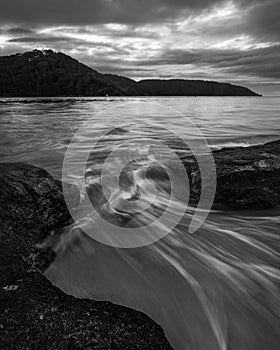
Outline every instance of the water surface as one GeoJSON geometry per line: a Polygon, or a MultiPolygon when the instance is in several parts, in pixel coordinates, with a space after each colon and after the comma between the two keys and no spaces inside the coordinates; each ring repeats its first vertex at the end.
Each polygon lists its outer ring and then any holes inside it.
{"type": "MultiPolygon", "coordinates": [[[[279,349],[280,339],[280,248],[279,233],[280,209],[260,211],[230,212],[212,211],[201,228],[192,235],[187,231],[195,210],[189,207],[177,226],[162,239],[151,245],[133,249],[115,248],[101,243],[86,234],[77,225],[61,228],[58,240],[56,234],[51,242],[58,256],[45,274],[49,279],[67,293],[80,297],[108,300],[137,309],[146,313],[162,326],[169,341],[176,350],[197,349],[221,349],[246,350],[279,349]]],[[[121,160],[115,157],[111,159],[107,192],[117,205],[109,205],[100,186],[99,177],[102,165],[117,144],[129,141],[129,147],[125,144],[120,154],[123,160],[131,145],[149,146],[152,141],[159,140],[179,152],[186,152],[185,145],[169,134],[170,130],[186,140],[193,140],[198,137],[189,126],[189,118],[198,127],[213,148],[240,145],[245,146],[280,139],[279,109],[280,98],[192,98],[185,98],[125,98],[2,99],[0,103],[0,156],[2,162],[27,162],[45,168],[57,178],[61,178],[63,159],[68,146],[72,140],[78,155],[84,152],[91,152],[87,167],[87,192],[98,213],[117,227],[126,227],[133,230],[156,220],[166,208],[170,194],[170,184],[165,172],[172,160],[166,153],[162,158],[159,169],[144,151],[141,161],[134,162],[124,169],[121,193],[115,191],[114,168],[121,160]],[[90,126],[84,134],[71,140],[75,132],[88,119],[92,117],[90,126]],[[154,113],[155,103],[171,107],[179,112],[154,113]],[[115,129],[104,138],[91,150],[100,133],[109,129],[115,129]],[[136,106],[124,114],[124,104],[128,101],[136,106]],[[129,198],[129,209],[146,208],[138,213],[126,213],[129,198]],[[157,189],[156,202],[152,197],[152,185],[157,189]]],[[[81,180],[75,173],[80,164],[77,156],[64,178],[80,186],[81,180]]],[[[186,205],[184,196],[178,191],[170,206],[175,211],[180,207],[186,205]]],[[[111,234],[93,217],[92,228],[102,234],[111,234]]],[[[157,230],[165,230],[163,224],[157,230]]]]}

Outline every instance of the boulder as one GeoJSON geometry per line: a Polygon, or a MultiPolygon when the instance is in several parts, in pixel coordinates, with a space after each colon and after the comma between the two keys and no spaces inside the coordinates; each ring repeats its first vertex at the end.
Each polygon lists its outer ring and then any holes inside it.
{"type": "MultiPolygon", "coordinates": [[[[25,164],[0,164],[0,321],[0,349],[102,349],[107,350],[144,349],[148,350],[171,349],[161,328],[147,316],[140,312],[107,302],[97,302],[93,300],[83,300],[67,295],[51,284],[41,273],[51,262],[55,253],[50,249],[42,248],[41,242],[46,236],[51,234],[52,230],[60,225],[67,225],[71,219],[64,201],[61,183],[53,178],[44,170],[34,166],[25,164]]],[[[70,185],[69,189],[73,195],[73,201],[78,200],[78,192],[70,185]]]]}
{"type": "MultiPolygon", "coordinates": [[[[240,210],[249,209],[257,209],[274,208],[280,204],[280,141],[275,141],[266,144],[247,147],[241,147],[227,148],[213,151],[213,156],[215,161],[217,174],[217,186],[214,205],[217,207],[240,210]]],[[[182,159],[189,175],[191,192],[190,200],[193,205],[197,204],[199,200],[201,183],[200,174],[197,163],[193,156],[187,156],[182,159]]]]}

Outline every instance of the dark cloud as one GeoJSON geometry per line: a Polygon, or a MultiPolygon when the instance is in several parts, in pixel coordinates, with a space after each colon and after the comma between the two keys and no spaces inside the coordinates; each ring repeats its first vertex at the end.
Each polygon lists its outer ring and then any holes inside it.
{"type": "Polygon", "coordinates": [[[74,40],[68,37],[57,37],[49,36],[51,37],[41,36],[36,36],[34,37],[23,37],[15,38],[7,40],[7,42],[16,43],[44,43],[63,42],[67,42],[72,41],[74,40]]]}
{"type": "MultiPolygon", "coordinates": [[[[160,23],[175,20],[180,17],[185,18],[192,14],[199,13],[215,5],[226,3],[226,0],[81,0],[50,0],[46,1],[30,0],[0,0],[1,4],[0,23],[32,26],[57,25],[77,25],[111,23],[137,24],[152,23],[160,23]]],[[[269,40],[280,39],[280,0],[234,0],[233,2],[244,10],[242,17],[243,23],[238,23],[238,26],[230,28],[223,28],[227,31],[242,31],[269,40]]],[[[28,28],[13,28],[15,34],[27,34],[28,28]]],[[[129,35],[129,32],[124,31],[122,35],[129,35]]],[[[121,32],[116,32],[115,35],[121,35],[121,32]]]]}
{"type": "Polygon", "coordinates": [[[223,2],[223,0],[143,0],[50,0],[46,1],[30,0],[1,0],[1,5],[0,22],[5,23],[21,23],[45,25],[56,24],[66,24],[70,25],[104,23],[148,23],[159,22],[176,18],[177,16],[190,14],[194,11],[200,11],[209,7],[215,4],[223,2]]]}
{"type": "Polygon", "coordinates": [[[31,29],[26,27],[10,27],[8,28],[0,28],[0,34],[7,35],[29,35],[35,32],[31,29]]]}
{"type": "Polygon", "coordinates": [[[7,35],[8,34],[17,35],[21,35],[32,34],[33,32],[33,30],[29,28],[23,27],[13,27],[6,30],[7,35]]]}
{"type": "MultiPolygon", "coordinates": [[[[229,22],[227,27],[224,28],[225,31],[232,34],[244,33],[256,38],[259,40],[270,41],[280,41],[280,19],[279,15],[280,11],[280,0],[234,0],[235,5],[237,5],[243,11],[241,17],[232,22],[229,22]]],[[[212,25],[215,31],[215,24],[212,25]]],[[[211,28],[208,29],[211,31],[211,28]]]]}
{"type": "Polygon", "coordinates": [[[91,48],[95,48],[99,47],[104,48],[109,48],[113,51],[123,54],[125,53],[124,49],[119,49],[118,46],[113,43],[109,43],[97,41],[88,41],[80,39],[75,39],[69,36],[46,35],[34,33],[34,36],[24,36],[8,39],[6,41],[7,43],[20,44],[52,44],[52,49],[56,50],[56,44],[64,44],[63,47],[65,51],[70,50],[75,48],[80,49],[83,51],[91,48]]]}
{"type": "Polygon", "coordinates": [[[250,33],[254,36],[258,38],[262,38],[263,40],[276,41],[280,40],[280,0],[268,1],[266,0],[261,2],[256,6],[249,11],[245,21],[244,31],[250,33]]]}
{"type": "Polygon", "coordinates": [[[156,57],[139,63],[140,66],[168,65],[172,66],[177,65],[195,65],[198,67],[205,67],[218,68],[224,71],[257,76],[274,79],[280,79],[280,63],[279,59],[280,55],[280,45],[276,45],[276,46],[264,48],[254,49],[244,51],[238,50],[220,50],[216,49],[194,50],[166,50],[156,57]]]}

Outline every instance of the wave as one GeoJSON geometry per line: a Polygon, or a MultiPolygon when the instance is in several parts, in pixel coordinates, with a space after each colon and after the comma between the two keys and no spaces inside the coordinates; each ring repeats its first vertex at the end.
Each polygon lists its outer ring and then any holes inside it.
{"type": "MultiPolygon", "coordinates": [[[[245,217],[231,213],[213,211],[204,224],[195,234],[188,233],[188,228],[194,214],[195,208],[188,207],[180,221],[171,232],[152,244],[132,249],[118,248],[100,243],[83,231],[83,224],[90,225],[92,232],[110,236],[117,234],[117,227],[125,227],[131,235],[135,227],[145,228],[152,222],[157,222],[168,206],[174,215],[182,207],[186,208],[186,202],[182,185],[177,181],[176,195],[170,199],[170,181],[166,164],[154,164],[152,158],[129,163],[118,180],[109,173],[105,176],[105,192],[102,186],[100,176],[89,171],[87,178],[87,193],[96,211],[95,216],[84,217],[82,222],[66,227],[56,235],[57,239],[52,243],[57,258],[45,273],[52,282],[67,293],[80,298],[92,298],[98,300],[107,300],[145,312],[162,326],[171,344],[176,350],[197,349],[229,349],[238,350],[279,349],[280,339],[279,329],[280,325],[280,254],[279,249],[280,237],[277,230],[280,222],[280,213],[249,214],[245,217]],[[100,223],[100,217],[114,225],[115,231],[106,231],[107,226],[100,223]]],[[[150,234],[169,230],[168,222],[162,221],[150,234]]]]}

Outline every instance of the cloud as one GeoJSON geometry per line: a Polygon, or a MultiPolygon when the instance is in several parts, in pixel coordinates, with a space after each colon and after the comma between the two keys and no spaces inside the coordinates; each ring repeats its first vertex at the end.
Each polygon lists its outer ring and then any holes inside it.
{"type": "Polygon", "coordinates": [[[246,19],[246,23],[244,26],[244,30],[249,33],[256,37],[262,38],[266,40],[271,40],[280,41],[280,19],[279,15],[280,11],[280,0],[269,1],[265,0],[265,1],[260,2],[249,11],[246,19]]]}
{"type": "Polygon", "coordinates": [[[33,30],[29,28],[25,27],[12,27],[6,30],[7,35],[8,34],[15,35],[21,35],[32,34],[33,32],[33,30]]]}
{"type": "Polygon", "coordinates": [[[280,79],[280,63],[279,59],[280,55],[280,45],[275,46],[244,51],[238,50],[201,49],[197,50],[172,50],[168,49],[162,52],[153,59],[144,61],[139,63],[142,66],[164,65],[171,66],[182,65],[180,66],[195,65],[198,67],[212,67],[221,70],[225,73],[226,72],[250,75],[274,79],[280,79]]]}
{"type": "Polygon", "coordinates": [[[1,5],[0,22],[5,23],[24,23],[41,25],[60,24],[74,25],[83,24],[110,23],[125,23],[129,24],[138,23],[151,23],[164,21],[176,18],[181,15],[185,16],[197,11],[200,11],[223,1],[220,0],[140,0],[75,0],[50,0],[46,1],[30,0],[1,0],[1,5]]]}
{"type": "Polygon", "coordinates": [[[15,27],[11,26],[13,27],[4,27],[0,28],[0,34],[3,35],[29,35],[33,33],[33,30],[27,27],[15,27]]]}
{"type": "Polygon", "coordinates": [[[81,0],[50,0],[46,1],[30,0],[1,0],[0,23],[0,54],[21,52],[38,48],[50,48],[70,55],[97,70],[124,75],[134,78],[194,78],[236,82],[249,82],[254,85],[259,83],[266,87],[280,81],[279,51],[280,41],[279,0],[81,0]]]}
{"type": "MultiPolygon", "coordinates": [[[[50,0],[46,1],[30,0],[1,0],[0,24],[14,24],[17,26],[31,26],[70,25],[89,25],[115,23],[133,25],[175,22],[179,19],[183,19],[200,14],[208,14],[212,7],[217,7],[227,3],[242,9],[241,18],[235,20],[236,24],[229,22],[224,29],[225,31],[250,33],[254,36],[260,36],[265,39],[280,40],[280,23],[279,19],[280,5],[280,0],[234,0],[230,1],[220,0],[121,0],[50,0]]],[[[209,30],[215,30],[215,21],[212,21],[209,30]]],[[[219,34],[223,34],[222,29],[219,34]]],[[[130,35],[127,31],[125,35],[130,35]]]]}
{"type": "Polygon", "coordinates": [[[55,37],[49,36],[51,37],[43,36],[36,36],[34,37],[21,37],[7,40],[8,42],[13,43],[47,43],[62,42],[66,42],[73,41],[71,38],[67,37],[55,37]]]}

